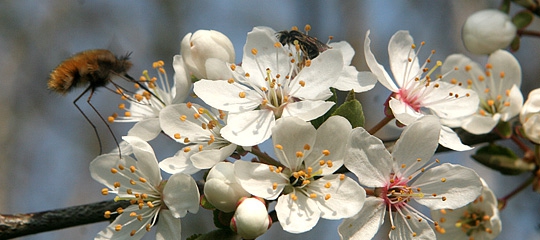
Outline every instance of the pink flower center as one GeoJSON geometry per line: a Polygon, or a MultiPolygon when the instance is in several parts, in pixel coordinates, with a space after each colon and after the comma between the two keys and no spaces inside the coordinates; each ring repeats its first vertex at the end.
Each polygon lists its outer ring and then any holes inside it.
{"type": "Polygon", "coordinates": [[[400,91],[396,94],[396,99],[397,99],[403,102],[409,106],[416,111],[419,112],[421,107],[422,107],[421,101],[420,101],[418,96],[413,94],[410,94],[407,89],[402,88],[398,90],[400,91]]]}

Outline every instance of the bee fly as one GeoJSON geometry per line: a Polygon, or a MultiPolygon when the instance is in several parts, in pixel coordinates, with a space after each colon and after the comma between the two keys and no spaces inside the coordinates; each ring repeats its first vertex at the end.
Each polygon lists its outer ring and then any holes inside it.
{"type": "Polygon", "coordinates": [[[295,45],[298,44],[301,50],[305,56],[309,59],[313,59],[317,57],[320,53],[332,48],[326,44],[321,42],[316,38],[305,34],[297,30],[293,30],[289,31],[281,31],[277,33],[277,38],[278,36],[279,41],[282,45],[291,44],[295,45]]]}
{"type": "Polygon", "coordinates": [[[54,91],[64,95],[77,87],[87,85],[86,89],[72,102],[93,128],[99,141],[101,155],[102,151],[102,147],[100,138],[96,126],[90,120],[77,104],[77,101],[90,90],[90,93],[87,102],[107,126],[113,137],[118,147],[118,142],[107,122],[97,110],[90,102],[96,89],[102,87],[104,87],[123,96],[124,88],[113,82],[110,78],[114,75],[118,76],[136,84],[148,92],[161,101],[156,95],[126,73],[131,68],[132,64],[129,60],[129,54],[118,57],[108,50],[102,49],[94,49],[80,52],[65,60],[56,67],[50,74],[48,82],[48,88],[54,91]],[[112,83],[117,91],[106,87],[107,83],[112,83]]]}

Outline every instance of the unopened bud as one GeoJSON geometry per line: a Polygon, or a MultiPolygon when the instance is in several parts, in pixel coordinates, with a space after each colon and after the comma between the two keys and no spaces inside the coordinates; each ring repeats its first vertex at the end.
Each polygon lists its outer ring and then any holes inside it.
{"type": "Polygon", "coordinates": [[[465,46],[470,52],[478,54],[489,54],[499,49],[507,47],[515,37],[517,32],[517,28],[512,22],[509,16],[505,13],[495,9],[485,9],[487,10],[482,10],[475,13],[468,18],[463,26],[462,33],[462,38],[465,46]]]}
{"type": "Polygon", "coordinates": [[[240,202],[233,218],[231,221],[231,229],[237,233],[245,239],[254,239],[263,234],[270,228],[272,223],[271,219],[268,214],[266,206],[260,199],[254,198],[245,198],[240,202]]]}
{"type": "Polygon", "coordinates": [[[232,163],[228,162],[222,162],[215,165],[210,171],[207,177],[207,180],[204,187],[204,194],[207,200],[216,208],[224,212],[231,212],[235,210],[238,201],[243,197],[247,197],[251,196],[248,192],[244,190],[236,180],[234,173],[234,167],[232,163]]]}

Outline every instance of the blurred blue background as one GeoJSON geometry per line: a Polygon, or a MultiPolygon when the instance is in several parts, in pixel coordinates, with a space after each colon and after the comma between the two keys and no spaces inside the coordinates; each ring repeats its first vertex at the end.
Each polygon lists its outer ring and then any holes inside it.
{"type": "MultiPolygon", "coordinates": [[[[97,48],[107,48],[118,54],[132,51],[133,67],[129,73],[136,78],[145,68],[150,70],[152,61],[164,60],[170,78],[173,73],[171,65],[173,56],[179,53],[180,41],[185,34],[201,29],[214,29],[222,32],[233,41],[237,54],[237,61],[241,60],[246,35],[254,26],[265,25],[280,31],[311,23],[313,30],[309,33],[324,41],[331,34],[335,41],[347,40],[357,51],[353,64],[360,70],[367,70],[363,56],[363,43],[366,31],[371,28],[372,48],[379,61],[388,68],[387,49],[388,39],[398,30],[409,30],[417,42],[426,41],[425,57],[432,48],[438,50],[433,60],[443,60],[452,53],[463,53],[485,64],[485,57],[468,55],[460,40],[461,27],[467,16],[478,10],[497,7],[500,1],[307,1],[257,1],[249,0],[227,1],[140,1],[82,0],[77,1],[59,0],[28,1],[20,0],[0,3],[0,145],[0,212],[6,214],[35,212],[106,200],[100,193],[101,185],[90,178],[88,164],[100,151],[94,131],[71,103],[83,89],[76,90],[64,97],[47,90],[46,83],[50,71],[66,58],[79,51],[97,48]]],[[[498,239],[540,239],[540,195],[527,189],[510,201],[502,213],[503,231],[498,239]]],[[[437,157],[442,161],[460,163],[474,168],[488,182],[498,197],[503,197],[528,176],[503,176],[474,162],[465,154],[442,154],[437,157]]],[[[514,54],[522,64],[524,97],[532,88],[538,88],[540,39],[524,38],[521,51],[514,54]]],[[[336,228],[340,221],[321,220],[313,231],[299,235],[284,233],[277,222],[261,239],[338,239],[336,228]]],[[[108,224],[104,222],[25,237],[20,239],[91,239],[108,224]]],[[[389,93],[379,84],[372,92],[359,94],[366,112],[367,127],[373,126],[382,117],[382,104],[389,93]]],[[[213,229],[210,212],[202,209],[197,215],[189,215],[183,219],[182,238],[213,229]]],[[[102,90],[97,93],[92,102],[105,117],[114,112],[119,101],[118,96],[102,90]]],[[[80,104],[100,130],[105,152],[111,150],[115,144],[110,134],[82,98],[80,104]]],[[[178,147],[162,138],[151,142],[160,160],[172,155],[178,147]]],[[[382,138],[396,137],[400,132],[388,126],[379,133],[382,138]]],[[[112,124],[117,136],[124,135],[131,125],[127,124],[112,124]]],[[[531,28],[540,29],[536,19],[531,28]]],[[[378,238],[387,239],[386,230],[378,238]]],[[[147,235],[146,239],[153,239],[154,235],[147,235]]]]}

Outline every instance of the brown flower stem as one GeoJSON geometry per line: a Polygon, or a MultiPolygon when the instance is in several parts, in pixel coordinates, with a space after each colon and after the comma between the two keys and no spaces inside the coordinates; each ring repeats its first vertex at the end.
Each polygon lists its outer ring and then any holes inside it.
{"type": "Polygon", "coordinates": [[[533,175],[524,181],[524,182],[511,192],[502,198],[498,199],[499,206],[499,210],[503,210],[504,209],[506,205],[508,200],[513,197],[520,192],[529,186],[534,180],[535,176],[533,175]]]}
{"type": "Polygon", "coordinates": [[[394,119],[394,118],[395,117],[386,115],[384,119],[383,119],[368,131],[371,135],[373,135],[377,132],[383,127],[389,123],[390,121],[394,119]]]}

